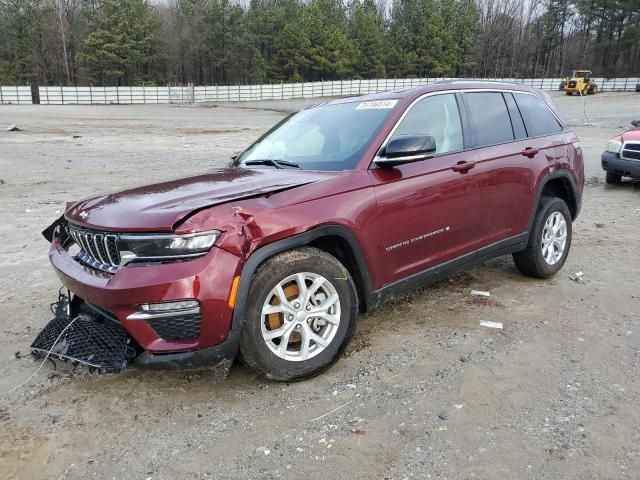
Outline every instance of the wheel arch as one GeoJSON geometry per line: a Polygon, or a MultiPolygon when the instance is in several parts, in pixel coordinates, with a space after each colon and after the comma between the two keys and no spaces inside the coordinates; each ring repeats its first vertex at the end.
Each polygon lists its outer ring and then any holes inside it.
{"type": "Polygon", "coordinates": [[[348,227],[341,225],[327,225],[312,229],[306,232],[271,243],[259,248],[251,254],[242,269],[233,315],[231,331],[236,332],[242,329],[245,320],[246,304],[249,294],[250,285],[254,274],[258,267],[270,258],[285,251],[307,246],[315,247],[333,255],[341,261],[349,271],[356,285],[359,303],[362,311],[367,311],[371,305],[372,291],[368,268],[358,240],[353,232],[348,227]]]}
{"type": "Polygon", "coordinates": [[[571,174],[565,170],[558,170],[544,176],[541,180],[538,185],[536,196],[530,215],[528,226],[528,231],[530,231],[542,196],[551,196],[563,199],[571,212],[572,220],[575,220],[580,211],[581,205],[581,197],[576,186],[575,181],[571,174]]]}

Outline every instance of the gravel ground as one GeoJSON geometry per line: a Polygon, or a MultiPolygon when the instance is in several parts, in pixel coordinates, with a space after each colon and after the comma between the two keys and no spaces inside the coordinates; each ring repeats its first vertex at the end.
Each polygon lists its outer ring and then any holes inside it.
{"type": "Polygon", "coordinates": [[[200,172],[221,163],[284,115],[275,111],[167,106],[3,106],[0,110],[0,125],[17,123],[22,132],[0,132],[0,304],[3,314],[0,329],[0,478],[38,479],[371,478],[478,478],[482,479],[637,478],[640,467],[640,257],[640,189],[632,183],[614,187],[604,185],[598,159],[608,137],[626,128],[633,116],[640,116],[640,94],[603,94],[586,98],[586,119],[580,98],[554,96],[566,119],[583,141],[588,181],[581,215],[574,225],[574,242],[565,269],[548,282],[520,276],[507,256],[363,315],[347,355],[324,375],[302,383],[288,384],[261,381],[245,368],[235,366],[227,380],[216,384],[201,376],[148,372],[132,368],[118,375],[91,375],[46,364],[28,384],[10,395],[5,392],[29,377],[38,365],[25,355],[35,334],[47,322],[58,284],[47,260],[47,245],[38,232],[57,216],[67,200],[200,172]],[[503,331],[479,327],[480,319],[503,322],[503,331]],[[470,289],[490,290],[490,298],[470,296],[470,289]],[[582,282],[569,279],[577,270],[585,272],[582,282]]]}

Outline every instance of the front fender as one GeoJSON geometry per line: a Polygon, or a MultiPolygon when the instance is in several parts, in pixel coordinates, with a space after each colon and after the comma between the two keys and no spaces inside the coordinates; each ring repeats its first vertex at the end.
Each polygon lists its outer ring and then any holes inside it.
{"type": "Polygon", "coordinates": [[[357,237],[349,228],[342,225],[326,225],[268,244],[255,250],[248,258],[243,267],[240,279],[232,321],[232,332],[237,332],[242,329],[245,320],[246,306],[252,278],[257,268],[269,258],[284,251],[308,245],[315,240],[327,236],[336,236],[345,240],[350,246],[359,271],[361,283],[364,289],[365,307],[369,308],[372,296],[372,290],[368,267],[357,237]]]}

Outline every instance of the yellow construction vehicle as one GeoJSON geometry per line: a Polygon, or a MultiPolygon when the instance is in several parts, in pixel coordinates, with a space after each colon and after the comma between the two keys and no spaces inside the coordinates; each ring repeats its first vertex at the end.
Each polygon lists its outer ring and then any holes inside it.
{"type": "Polygon", "coordinates": [[[598,88],[592,77],[592,72],[589,70],[572,70],[568,76],[563,80],[560,89],[565,91],[566,95],[571,95],[575,93],[581,95],[586,95],[598,93],[598,88]]]}

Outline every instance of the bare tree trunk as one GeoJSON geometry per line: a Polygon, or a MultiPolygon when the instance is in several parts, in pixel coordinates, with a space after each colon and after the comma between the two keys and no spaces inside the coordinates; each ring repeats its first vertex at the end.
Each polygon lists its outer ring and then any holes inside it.
{"type": "Polygon", "coordinates": [[[59,16],[60,28],[62,40],[62,44],[64,56],[64,61],[67,80],[67,85],[71,85],[71,80],[68,59],[65,30],[63,21],[62,12],[62,0],[58,0],[58,12],[59,16]]]}

